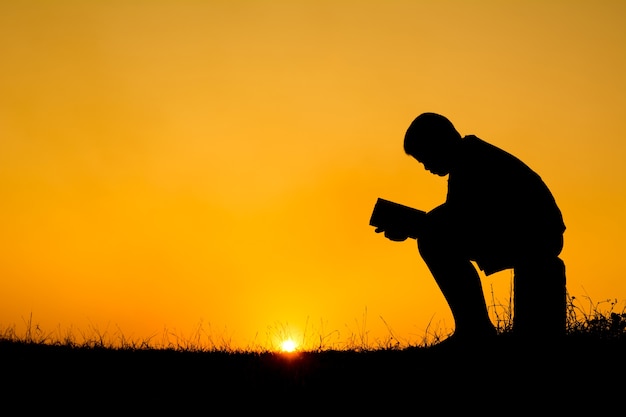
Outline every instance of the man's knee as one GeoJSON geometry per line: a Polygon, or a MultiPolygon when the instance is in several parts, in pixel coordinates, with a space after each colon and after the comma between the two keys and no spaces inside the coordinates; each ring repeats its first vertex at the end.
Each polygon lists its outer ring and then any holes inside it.
{"type": "Polygon", "coordinates": [[[427,260],[435,258],[440,257],[444,250],[443,244],[438,239],[434,238],[430,235],[422,235],[417,240],[417,244],[418,250],[423,259],[427,260]]]}
{"type": "Polygon", "coordinates": [[[451,235],[447,229],[439,229],[435,230],[428,230],[418,236],[417,243],[418,250],[424,261],[450,258],[455,258],[462,257],[462,252],[458,243],[458,239],[451,235]]]}

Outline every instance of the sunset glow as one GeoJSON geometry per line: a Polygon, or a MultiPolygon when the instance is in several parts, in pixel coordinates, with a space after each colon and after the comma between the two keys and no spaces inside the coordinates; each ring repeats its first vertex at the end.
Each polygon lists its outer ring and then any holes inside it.
{"type": "Polygon", "coordinates": [[[288,353],[296,351],[297,345],[293,340],[289,339],[286,340],[281,343],[281,350],[288,353]]]}
{"type": "MultiPolygon", "coordinates": [[[[509,1],[242,1],[4,1],[0,6],[0,240],[0,327],[25,333],[29,321],[58,336],[98,333],[114,339],[153,340],[197,340],[237,347],[277,346],[282,342],[267,328],[288,321],[302,349],[321,346],[378,345],[391,337],[403,345],[452,328],[448,306],[418,254],[415,241],[390,242],[368,226],[369,215],[378,196],[428,211],[445,200],[446,179],[432,175],[403,152],[402,139],[407,126],[420,112],[433,111],[449,117],[463,135],[473,134],[516,155],[541,175],[556,197],[567,226],[563,253],[570,295],[598,300],[616,297],[621,307],[626,296],[626,116],[626,2],[509,1]]],[[[509,302],[511,270],[481,278],[491,314],[509,302]]]]}

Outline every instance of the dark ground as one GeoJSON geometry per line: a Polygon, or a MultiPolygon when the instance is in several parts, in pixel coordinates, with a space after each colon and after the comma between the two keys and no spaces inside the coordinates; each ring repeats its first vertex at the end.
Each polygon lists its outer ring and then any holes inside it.
{"type": "Polygon", "coordinates": [[[0,356],[3,372],[3,408],[14,403],[22,416],[58,412],[67,415],[139,414],[220,415],[266,414],[292,416],[325,414],[334,415],[455,414],[473,412],[492,415],[559,413],[624,415],[626,403],[626,341],[568,337],[560,344],[522,345],[501,337],[493,345],[472,349],[411,348],[403,350],[302,352],[294,354],[210,352],[187,352],[160,350],[121,350],[97,348],[74,348],[0,341],[0,356]]]}

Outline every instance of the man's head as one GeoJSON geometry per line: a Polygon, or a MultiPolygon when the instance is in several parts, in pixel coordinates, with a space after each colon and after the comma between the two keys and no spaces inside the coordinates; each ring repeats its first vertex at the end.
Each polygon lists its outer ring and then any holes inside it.
{"type": "Polygon", "coordinates": [[[424,164],[425,168],[435,174],[442,176],[447,175],[450,171],[452,160],[456,147],[461,140],[461,136],[451,122],[445,117],[435,113],[423,113],[416,118],[409,127],[405,135],[404,142],[404,149],[407,154],[413,157],[418,161],[424,164]]]}

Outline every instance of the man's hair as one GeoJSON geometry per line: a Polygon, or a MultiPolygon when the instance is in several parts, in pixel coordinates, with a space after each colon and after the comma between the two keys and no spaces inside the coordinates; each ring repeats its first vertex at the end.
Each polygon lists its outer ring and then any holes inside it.
{"type": "Polygon", "coordinates": [[[404,140],[404,149],[407,154],[415,156],[421,154],[425,149],[431,149],[437,147],[444,147],[462,137],[448,118],[438,114],[429,112],[420,114],[411,124],[406,132],[404,140]]]}

